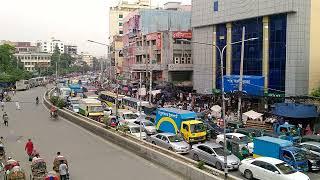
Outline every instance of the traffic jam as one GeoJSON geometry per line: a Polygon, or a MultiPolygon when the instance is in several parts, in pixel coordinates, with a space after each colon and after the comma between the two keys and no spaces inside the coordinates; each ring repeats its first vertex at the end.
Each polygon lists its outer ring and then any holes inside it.
{"type": "Polygon", "coordinates": [[[57,80],[52,96],[64,102],[63,106],[74,112],[97,121],[105,125],[130,134],[136,138],[185,156],[203,164],[206,164],[222,171],[226,169],[234,174],[241,173],[241,178],[250,179],[289,179],[310,180],[309,173],[317,174],[320,169],[320,136],[310,126],[315,124],[307,124],[280,116],[276,114],[277,110],[282,111],[284,106],[290,106],[293,112],[295,104],[276,103],[273,114],[259,113],[251,109],[243,113],[241,122],[233,115],[227,114],[225,123],[222,119],[220,103],[212,104],[190,93],[184,96],[179,93],[175,96],[168,96],[160,87],[152,97],[152,102],[148,101],[148,97],[141,98],[137,93],[128,93],[120,89],[118,84],[111,82],[101,83],[98,75],[88,74],[79,76],[67,77],[57,80]]]}

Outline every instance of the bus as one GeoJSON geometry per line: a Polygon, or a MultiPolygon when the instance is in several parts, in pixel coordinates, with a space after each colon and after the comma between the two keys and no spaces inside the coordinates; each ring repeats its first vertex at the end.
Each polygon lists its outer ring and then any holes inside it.
{"type": "Polygon", "coordinates": [[[141,102],[141,107],[148,106],[149,104],[149,102],[147,101],[142,101],[136,98],[126,96],[122,98],[122,105],[129,109],[133,109],[137,110],[137,109],[141,102]]]}
{"type": "Polygon", "coordinates": [[[17,83],[15,84],[16,88],[17,91],[22,90],[26,90],[30,88],[29,81],[27,80],[20,80],[15,82],[17,83]]]}
{"type": "MultiPolygon", "coordinates": [[[[108,91],[102,91],[99,96],[99,98],[103,104],[107,105],[107,106],[111,107],[115,104],[116,98],[117,97],[116,93],[115,93],[108,91]]],[[[123,95],[118,95],[118,100],[119,104],[121,104],[122,98],[125,96],[123,95]]]]}

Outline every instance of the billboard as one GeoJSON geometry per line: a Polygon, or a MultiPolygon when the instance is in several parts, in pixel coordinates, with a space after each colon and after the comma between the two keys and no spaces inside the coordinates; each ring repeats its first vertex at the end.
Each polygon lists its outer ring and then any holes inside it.
{"type": "MultiPolygon", "coordinates": [[[[259,96],[263,96],[264,94],[264,77],[262,76],[243,76],[243,92],[249,95],[259,96]]],[[[238,75],[227,75],[229,76],[224,76],[224,86],[225,92],[234,92],[239,90],[239,80],[240,76],[238,75]]]]}

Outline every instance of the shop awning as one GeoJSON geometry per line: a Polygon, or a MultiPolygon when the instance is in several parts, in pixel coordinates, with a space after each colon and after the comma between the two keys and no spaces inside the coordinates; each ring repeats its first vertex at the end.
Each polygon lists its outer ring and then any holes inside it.
{"type": "Polygon", "coordinates": [[[254,120],[261,119],[262,119],[262,116],[263,114],[256,112],[252,110],[249,111],[242,114],[247,118],[250,118],[254,120]]]}
{"type": "Polygon", "coordinates": [[[319,112],[318,114],[316,106],[312,105],[305,104],[291,103],[277,103],[272,111],[273,114],[278,116],[292,118],[314,118],[319,117],[319,112]]]}

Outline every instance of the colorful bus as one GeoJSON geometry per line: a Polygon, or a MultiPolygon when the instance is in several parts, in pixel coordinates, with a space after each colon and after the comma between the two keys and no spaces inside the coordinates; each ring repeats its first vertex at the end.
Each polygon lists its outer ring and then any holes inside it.
{"type": "Polygon", "coordinates": [[[149,104],[149,102],[147,101],[142,101],[136,98],[126,96],[122,98],[122,105],[129,109],[133,109],[137,110],[137,109],[140,104],[140,102],[142,107],[150,105],[149,104]]]}
{"type": "MultiPolygon", "coordinates": [[[[117,94],[109,91],[102,91],[99,96],[99,98],[103,104],[107,105],[107,106],[111,107],[115,104],[117,95],[115,95],[117,94]]],[[[125,96],[123,95],[118,95],[118,100],[119,104],[121,104],[122,98],[125,96]]]]}

